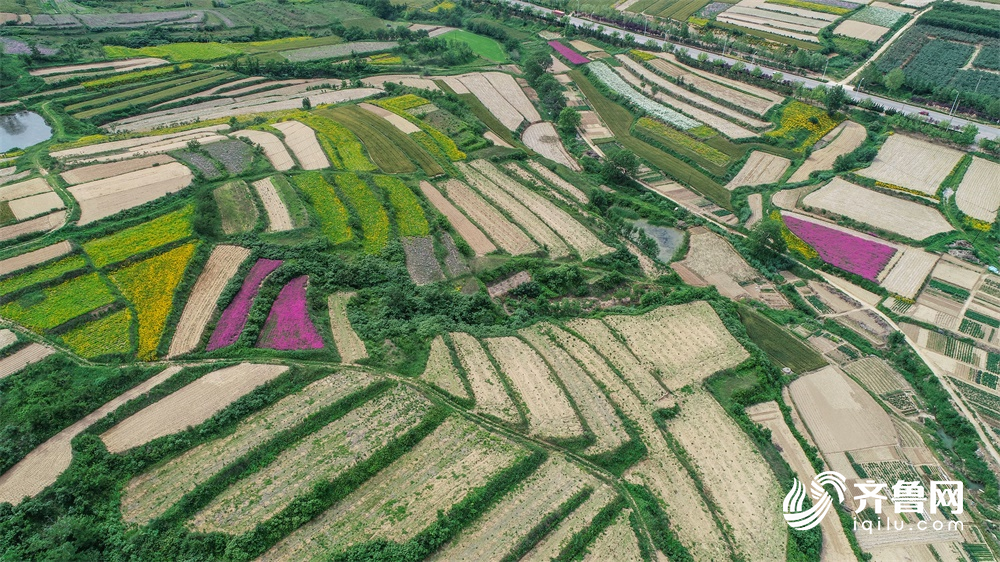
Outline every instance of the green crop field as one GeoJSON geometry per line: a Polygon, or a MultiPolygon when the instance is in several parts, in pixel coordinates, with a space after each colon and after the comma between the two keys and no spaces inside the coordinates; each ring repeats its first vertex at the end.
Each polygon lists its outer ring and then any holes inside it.
{"type": "Polygon", "coordinates": [[[108,236],[85,242],[83,248],[96,266],[102,267],[122,261],[132,256],[188,237],[193,234],[192,223],[194,208],[188,206],[139,225],[125,229],[108,236]]]}
{"type": "Polygon", "coordinates": [[[358,216],[364,238],[364,250],[369,253],[380,253],[388,241],[389,231],[389,223],[388,216],[378,199],[368,186],[355,174],[345,173],[335,175],[336,184],[346,201],[358,216]]]}
{"type": "Polygon", "coordinates": [[[495,41],[494,39],[459,29],[459,30],[450,31],[440,36],[446,39],[463,43],[468,44],[476,54],[492,62],[499,63],[507,62],[508,58],[500,44],[495,41]]]}
{"type": "Polygon", "coordinates": [[[26,294],[15,300],[0,307],[0,315],[37,331],[47,330],[60,325],[69,320],[115,301],[116,297],[97,273],[92,273],[74,278],[62,284],[26,294]]]}
{"type": "Polygon", "coordinates": [[[445,172],[426,150],[408,136],[383,119],[369,112],[354,106],[346,106],[318,111],[320,115],[329,117],[341,123],[358,136],[366,147],[369,154],[382,171],[389,173],[405,173],[415,171],[414,163],[415,161],[428,176],[436,176],[445,172]]]}
{"type": "Polygon", "coordinates": [[[779,366],[786,367],[799,374],[820,368],[827,364],[823,357],[807,345],[762,315],[742,305],[739,309],[739,315],[752,341],[756,344],[779,366]]]}
{"type": "Polygon", "coordinates": [[[227,234],[246,232],[252,230],[258,220],[258,212],[247,184],[242,181],[228,183],[216,189],[213,194],[220,213],[223,231],[227,234]]]}

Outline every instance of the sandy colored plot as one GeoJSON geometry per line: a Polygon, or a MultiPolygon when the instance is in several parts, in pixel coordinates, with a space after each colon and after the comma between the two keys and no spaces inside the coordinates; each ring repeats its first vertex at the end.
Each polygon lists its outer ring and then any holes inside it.
{"type": "Polygon", "coordinates": [[[483,133],[484,138],[490,141],[496,146],[508,148],[513,148],[512,146],[501,138],[495,133],[491,131],[487,131],[483,133]]]}
{"type": "MultiPolygon", "coordinates": [[[[499,120],[502,125],[512,131],[516,130],[524,119],[524,117],[506,96],[499,93],[487,77],[480,73],[471,73],[460,76],[460,81],[466,91],[472,94],[499,120]]],[[[524,96],[523,91],[520,96],[524,96]]]]}
{"type": "Polygon", "coordinates": [[[452,359],[450,351],[442,336],[438,335],[432,340],[426,366],[421,378],[430,384],[434,385],[457,397],[467,399],[471,398],[452,359]]]}
{"type": "Polygon", "coordinates": [[[836,177],[828,184],[803,198],[802,205],[824,210],[839,215],[897,234],[916,240],[922,240],[930,236],[952,230],[951,225],[935,208],[895,197],[861,187],[836,177]]]}
{"type": "Polygon", "coordinates": [[[52,348],[46,346],[38,343],[32,343],[27,346],[1,359],[0,360],[0,379],[2,379],[15,374],[31,364],[39,362],[55,352],[52,348]]]}
{"type": "Polygon", "coordinates": [[[476,404],[476,410],[480,412],[510,423],[516,424],[520,422],[520,417],[514,404],[507,392],[500,377],[479,341],[469,334],[457,332],[452,332],[450,336],[454,344],[455,350],[462,366],[466,373],[472,389],[476,404]]]}
{"type": "Polygon", "coordinates": [[[927,277],[934,268],[939,256],[924,251],[918,248],[905,247],[900,256],[888,273],[880,283],[886,290],[894,294],[910,299],[915,298],[927,277]]]}
{"type": "Polygon", "coordinates": [[[522,141],[530,148],[542,156],[576,171],[582,170],[579,165],[565,149],[552,123],[548,122],[539,122],[531,125],[522,133],[522,141]]]}
{"type": "Polygon", "coordinates": [[[0,187],[0,201],[8,201],[39,194],[50,192],[51,188],[44,178],[37,177],[29,180],[0,187]]]}
{"type": "Polygon", "coordinates": [[[730,277],[738,282],[748,282],[760,277],[759,273],[748,264],[729,242],[718,235],[704,228],[690,229],[688,256],[680,263],[704,279],[721,274],[730,277]]]}
{"type": "Polygon", "coordinates": [[[9,502],[16,505],[25,497],[33,497],[57,480],[59,475],[68,468],[72,459],[71,441],[77,435],[127,402],[143,395],[175,374],[181,371],[182,367],[172,366],[110,401],[57,434],[35,449],[0,477],[0,503],[9,502]]]}
{"type": "Polygon", "coordinates": [[[791,396],[812,438],[824,454],[886,445],[895,445],[896,433],[886,412],[858,385],[831,365],[815,372],[800,377],[790,384],[791,396]]]}
{"type": "Polygon", "coordinates": [[[286,121],[273,124],[273,127],[284,133],[284,141],[295,157],[303,170],[314,170],[326,168],[330,165],[317,139],[315,132],[307,126],[297,121],[286,121]]]}
{"type": "Polygon", "coordinates": [[[383,118],[403,133],[407,134],[420,132],[420,128],[403,117],[381,107],[366,103],[361,103],[357,105],[373,114],[383,118]]]}
{"type": "Polygon", "coordinates": [[[597,140],[614,138],[614,134],[601,120],[597,112],[590,110],[579,111],[581,119],[579,127],[582,133],[593,142],[597,140]]]}
{"type": "Polygon", "coordinates": [[[1000,164],[974,156],[955,195],[955,201],[958,207],[963,213],[976,219],[991,223],[995,220],[1000,203],[1000,164]]]}
{"type": "Polygon", "coordinates": [[[178,162],[172,162],[153,168],[128,172],[123,174],[70,187],[68,190],[79,203],[81,208],[80,225],[86,224],[178,191],[189,185],[195,177],[188,167],[178,162]]]}
{"type": "Polygon", "coordinates": [[[778,208],[788,210],[793,210],[797,208],[799,199],[816,188],[813,186],[807,186],[798,188],[781,190],[774,193],[771,198],[771,203],[778,208]]]}
{"type": "Polygon", "coordinates": [[[436,91],[440,90],[433,80],[426,78],[422,78],[416,75],[410,74],[395,74],[393,75],[380,75],[363,78],[360,81],[367,86],[377,87],[381,87],[388,82],[400,84],[414,88],[436,91]]]}
{"type": "Polygon", "coordinates": [[[888,28],[863,22],[847,19],[835,28],[833,32],[836,35],[846,36],[871,42],[875,42],[888,32],[888,28]]]}
{"type": "Polygon", "coordinates": [[[982,272],[977,270],[971,269],[960,262],[956,263],[946,258],[939,261],[932,272],[932,277],[971,291],[977,283],[982,272]]]}
{"type": "Polygon", "coordinates": [[[11,201],[7,204],[17,220],[20,221],[56,210],[65,208],[63,201],[57,193],[51,191],[11,201]]]}
{"type": "Polygon", "coordinates": [[[753,151],[739,172],[725,187],[730,190],[743,186],[753,186],[774,183],[781,179],[783,175],[790,165],[791,161],[782,157],[759,151],[753,151]]]}
{"type": "MultiPolygon", "coordinates": [[[[533,160],[528,163],[534,171],[546,181],[565,192],[581,203],[585,204],[589,203],[589,197],[581,190],[538,162],[533,160]]],[[[510,163],[509,166],[516,166],[516,163],[510,163]]]]}
{"type": "MultiPolygon", "coordinates": [[[[619,340],[600,319],[576,319],[567,323],[567,327],[579,334],[606,360],[615,367],[620,375],[636,395],[644,402],[650,404],[656,403],[668,393],[654,375],[650,367],[642,362],[619,340]]],[[[586,349],[579,352],[566,348],[579,358],[580,353],[586,353],[586,349]]]]}
{"type": "Polygon", "coordinates": [[[221,124],[173,133],[159,135],[141,136],[115,141],[93,144],[81,147],[67,149],[50,153],[52,157],[62,160],[88,157],[103,154],[132,150],[141,147],[150,147],[170,145],[178,141],[187,141],[219,136],[216,132],[225,129],[229,129],[229,125],[221,124]]]}
{"type": "Polygon", "coordinates": [[[680,414],[668,422],[669,432],[686,452],[708,494],[712,497],[733,537],[738,551],[742,552],[747,560],[784,562],[787,537],[787,529],[781,513],[781,499],[783,495],[776,478],[765,460],[746,435],[719,404],[704,390],[699,388],[693,392],[680,395],[680,414]]]}
{"type": "Polygon", "coordinates": [[[63,241],[45,247],[0,261],[0,276],[6,275],[26,268],[35,266],[65,255],[72,251],[72,244],[68,241],[63,241]]]}
{"type": "Polygon", "coordinates": [[[798,169],[789,178],[788,183],[794,183],[807,180],[813,171],[831,170],[835,161],[838,156],[852,152],[863,143],[867,136],[867,130],[861,125],[852,121],[844,121],[821,139],[816,145],[822,148],[815,148],[798,169]]]}
{"type": "Polygon", "coordinates": [[[243,130],[232,135],[234,136],[245,139],[252,143],[260,146],[263,150],[265,155],[277,172],[286,171],[292,168],[295,164],[287,149],[278,137],[265,131],[243,130]]]}
{"type": "Polygon", "coordinates": [[[288,370],[288,366],[243,363],[238,365],[211,372],[122,421],[100,436],[111,453],[119,453],[144,444],[157,438],[184,430],[189,427],[198,425],[239,398],[288,370]]]}
{"type": "Polygon", "coordinates": [[[471,93],[462,81],[461,76],[442,76],[441,80],[458,95],[471,93]]]}
{"type": "Polygon", "coordinates": [[[689,84],[698,90],[716,98],[725,100],[739,107],[743,107],[758,115],[764,115],[776,102],[747,92],[750,87],[744,84],[740,84],[739,89],[727,86],[719,81],[717,77],[706,78],[692,69],[677,62],[673,54],[657,53],[660,58],[649,61],[650,65],[659,72],[673,78],[682,78],[685,84],[689,84]]]}
{"type": "Polygon", "coordinates": [[[440,510],[447,510],[528,452],[508,439],[492,434],[457,416],[452,416],[412,449],[345,498],[274,546],[259,559],[263,562],[282,560],[294,561],[321,558],[363,542],[381,539],[403,544],[435,521],[440,510]]]}
{"type": "Polygon", "coordinates": [[[0,242],[11,240],[27,235],[51,230],[61,226],[65,223],[67,215],[66,211],[58,211],[47,215],[26,221],[21,222],[0,228],[0,242]]]}
{"type": "Polygon", "coordinates": [[[241,265],[250,256],[251,250],[238,246],[220,245],[214,248],[196,282],[185,305],[169,348],[168,359],[193,351],[201,340],[203,333],[215,310],[220,296],[241,265]]]}
{"type": "Polygon", "coordinates": [[[497,92],[502,96],[530,123],[535,123],[541,121],[541,117],[522,89],[510,74],[498,72],[482,73],[497,92]]]}
{"type": "Polygon", "coordinates": [[[273,184],[270,178],[265,178],[252,183],[254,188],[262,202],[268,217],[268,226],[267,231],[272,232],[288,231],[294,229],[294,224],[290,215],[285,205],[273,184]]]}
{"type": "Polygon", "coordinates": [[[499,337],[484,340],[490,352],[528,409],[529,432],[536,436],[555,439],[566,439],[584,435],[584,430],[569,400],[555,380],[553,374],[540,355],[523,341],[514,337],[499,337]]]}
{"type": "Polygon", "coordinates": [[[699,381],[720,370],[737,366],[750,355],[746,351],[725,328],[718,316],[707,302],[697,301],[688,304],[662,307],[640,316],[609,316],[604,319],[607,324],[623,336],[630,349],[641,359],[650,363],[661,372],[661,378],[668,389],[675,390],[693,382],[699,381]]]}
{"type": "Polygon", "coordinates": [[[762,195],[758,193],[748,195],[747,199],[748,205],[751,211],[751,214],[745,225],[746,229],[751,229],[763,218],[762,195]]]}
{"type": "Polygon", "coordinates": [[[0,352],[17,342],[18,338],[16,333],[8,329],[2,329],[0,332],[0,352]]]}
{"type": "Polygon", "coordinates": [[[587,554],[583,557],[584,562],[604,562],[610,560],[618,562],[639,562],[643,560],[642,553],[637,539],[630,523],[631,510],[625,509],[617,516],[612,524],[601,533],[588,548],[587,554]]]}
{"type": "Polygon", "coordinates": [[[932,143],[902,134],[892,134],[879,151],[871,166],[856,172],[857,174],[891,184],[919,191],[929,196],[934,196],[940,185],[962,157],[962,152],[951,148],[932,143]]]}
{"type": "Polygon", "coordinates": [[[471,164],[492,182],[512,196],[559,234],[580,256],[585,261],[612,252],[614,249],[600,241],[591,231],[565,211],[544,197],[526,187],[501,171],[486,160],[477,160],[471,164]]]}
{"type": "Polygon", "coordinates": [[[469,245],[478,257],[497,250],[496,246],[460,211],[449,201],[429,182],[420,181],[420,189],[424,195],[438,211],[444,215],[452,225],[456,231],[469,245]]]}
{"type": "Polygon", "coordinates": [[[156,155],[102,164],[93,165],[71,169],[61,173],[63,180],[72,185],[94,181],[156,166],[176,161],[171,156],[164,154],[156,155]]]}
{"type": "MultiPolygon", "coordinates": [[[[25,170],[16,174],[12,172],[8,175],[0,176],[0,185],[3,185],[21,180],[29,176],[33,173],[33,170],[25,170]]],[[[6,168],[6,170],[13,170],[17,168],[13,167],[6,168]]]]}
{"type": "Polygon", "coordinates": [[[526,340],[551,367],[580,411],[580,415],[596,438],[595,442],[585,450],[585,454],[600,454],[615,450],[629,439],[623,424],[608,399],[601,390],[573,358],[550,338],[549,334],[559,329],[550,324],[542,323],[519,331],[520,336],[526,340]]]}
{"type": "Polygon", "coordinates": [[[455,179],[451,179],[439,185],[444,189],[447,196],[455,205],[461,209],[486,232],[495,243],[512,255],[518,255],[532,253],[540,248],[517,226],[511,222],[481,196],[462,182],[455,179]]]}
{"type": "Polygon", "coordinates": [[[192,517],[188,524],[189,529],[201,532],[222,532],[234,535],[245,533],[279,513],[297,497],[308,492],[318,483],[331,480],[353,466],[369,458],[391,441],[415,427],[431,407],[431,403],[416,391],[404,385],[399,385],[332,422],[282,452],[263,469],[233,484],[192,517]]]}
{"type": "Polygon", "coordinates": [[[875,394],[882,395],[896,391],[912,389],[903,376],[882,359],[875,357],[865,357],[843,365],[845,371],[860,381],[860,383],[875,394]]]}
{"type": "MultiPolygon", "coordinates": [[[[566,547],[573,536],[590,526],[595,516],[612,501],[614,500],[616,495],[613,489],[608,486],[602,486],[593,492],[589,498],[572,512],[554,529],[547,534],[522,560],[529,561],[547,561],[556,559],[559,553],[566,547]]],[[[616,557],[612,559],[617,562],[620,558],[616,557]]]]}
{"type": "Polygon", "coordinates": [[[428,560],[437,561],[466,560],[499,560],[548,514],[586,486],[597,489],[606,485],[558,455],[553,455],[521,484],[436,553],[428,560]]]}
{"type": "Polygon", "coordinates": [[[34,70],[29,73],[33,76],[43,76],[81,72],[90,70],[111,68],[118,72],[135,70],[142,68],[167,64],[167,60],[156,58],[145,57],[111,61],[104,61],[96,63],[50,67],[34,70]]]}
{"type": "Polygon", "coordinates": [[[332,335],[339,354],[343,363],[354,363],[369,356],[363,341],[358,337],[350,323],[347,314],[347,302],[356,294],[352,292],[342,292],[329,295],[328,304],[332,335]]]}

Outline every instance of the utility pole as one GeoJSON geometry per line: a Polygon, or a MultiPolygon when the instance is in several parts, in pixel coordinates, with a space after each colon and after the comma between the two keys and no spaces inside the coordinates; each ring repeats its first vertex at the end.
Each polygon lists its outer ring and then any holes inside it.
{"type": "Polygon", "coordinates": [[[956,108],[960,92],[956,92],[956,96],[951,108],[949,112],[949,117],[951,117],[956,108]]]}
{"type": "Polygon", "coordinates": [[[821,80],[825,80],[825,74],[826,74],[830,59],[828,58],[824,67],[823,73],[821,79],[821,80]]]}

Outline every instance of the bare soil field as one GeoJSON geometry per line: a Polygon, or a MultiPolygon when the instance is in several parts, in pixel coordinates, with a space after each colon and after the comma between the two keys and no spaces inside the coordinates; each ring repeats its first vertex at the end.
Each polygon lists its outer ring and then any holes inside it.
{"type": "MultiPolygon", "coordinates": [[[[617,369],[624,381],[641,400],[648,404],[655,404],[668,393],[657,379],[649,366],[644,364],[630,351],[628,347],[618,340],[608,327],[600,319],[576,319],[567,323],[567,327],[581,336],[606,360],[617,369]]],[[[576,356],[587,351],[575,352],[567,349],[576,356]]]]}
{"type": "Polygon", "coordinates": [[[679,399],[681,414],[668,422],[669,432],[685,450],[708,493],[714,500],[739,550],[748,560],[784,562],[787,533],[780,506],[783,494],[775,477],[767,463],[746,435],[707,391],[699,388],[691,393],[684,393],[679,399]]]}
{"type": "Polygon", "coordinates": [[[699,381],[722,369],[734,367],[750,356],[727,330],[711,306],[703,300],[682,305],[664,306],[640,316],[609,316],[604,319],[606,323],[624,337],[626,343],[640,360],[647,361],[661,371],[661,378],[668,389],[676,390],[690,383],[699,381]]]}
{"type": "Polygon", "coordinates": [[[169,348],[167,359],[193,351],[200,341],[205,329],[215,311],[220,296],[241,265],[250,255],[251,251],[245,248],[229,245],[219,245],[213,249],[186,302],[169,348]]]}
{"type": "Polygon", "coordinates": [[[816,189],[815,185],[798,188],[781,190],[772,195],[771,200],[772,204],[780,209],[793,210],[797,208],[799,198],[816,189]]]}
{"type": "Polygon", "coordinates": [[[508,220],[495,208],[467,185],[455,179],[451,179],[439,185],[445,190],[448,198],[482,228],[498,246],[512,255],[521,255],[535,252],[540,248],[519,228],[508,220]]]}
{"type": "Polygon", "coordinates": [[[864,141],[867,135],[867,130],[861,125],[851,121],[844,121],[817,142],[816,147],[797,170],[788,178],[788,183],[794,183],[807,180],[812,171],[832,170],[834,162],[838,156],[852,152],[864,141]]]}
{"type": "Polygon", "coordinates": [[[595,443],[585,449],[586,454],[599,454],[615,450],[629,439],[621,419],[616,414],[612,405],[601,390],[573,358],[550,338],[549,334],[556,328],[550,324],[541,323],[529,328],[520,330],[518,334],[533,347],[551,367],[553,371],[560,380],[579,410],[583,420],[596,437],[595,443]]]}
{"type": "Polygon", "coordinates": [[[514,289],[533,280],[529,271],[522,270],[487,285],[487,290],[490,297],[495,298],[503,297],[514,289]]]}
{"type": "Polygon", "coordinates": [[[215,133],[224,129],[228,129],[229,125],[214,125],[173,133],[158,135],[141,136],[115,141],[111,141],[62,150],[50,153],[52,157],[61,160],[70,160],[98,155],[132,150],[142,147],[150,147],[170,145],[176,142],[186,143],[191,140],[196,140],[204,142],[200,139],[217,137],[224,138],[215,133]]]}
{"type": "MultiPolygon", "coordinates": [[[[558,188],[562,190],[581,203],[585,204],[589,203],[589,198],[584,192],[538,162],[533,160],[527,163],[534,171],[546,181],[558,188]]],[[[514,163],[509,163],[509,167],[518,166],[514,163]]]]}
{"type": "Polygon", "coordinates": [[[790,160],[779,156],[759,151],[753,151],[739,172],[725,187],[730,190],[743,186],[753,186],[774,183],[780,179],[791,164],[790,160]]]}
{"type": "MultiPolygon", "coordinates": [[[[509,98],[497,91],[489,79],[483,73],[471,73],[457,77],[467,92],[460,92],[456,89],[456,93],[471,93],[499,120],[502,125],[512,131],[516,130],[524,119],[523,114],[514,106],[509,98]]],[[[526,103],[531,104],[521,91],[517,88],[526,103]]],[[[447,83],[451,86],[452,80],[445,79],[447,83]]]]}
{"type": "Polygon", "coordinates": [[[530,433],[541,438],[565,439],[583,436],[584,430],[569,400],[554,379],[554,375],[541,357],[533,349],[520,339],[513,337],[502,337],[484,339],[487,347],[528,409],[528,420],[530,433]]]}
{"type": "Polygon", "coordinates": [[[459,372],[452,360],[451,353],[442,336],[438,335],[431,343],[430,350],[426,366],[421,378],[430,384],[434,385],[451,394],[460,398],[467,399],[471,398],[463,382],[459,372]]]}
{"type": "Polygon", "coordinates": [[[245,533],[279,513],[298,496],[310,490],[317,483],[331,480],[344,471],[374,454],[388,443],[416,426],[432,404],[412,388],[400,385],[332,422],[278,455],[267,467],[235,483],[215,498],[189,520],[188,527],[199,532],[222,532],[234,535],[245,533]]]}
{"type": "Polygon", "coordinates": [[[935,208],[895,197],[861,187],[836,177],[830,183],[806,196],[802,201],[802,205],[819,209],[842,216],[897,234],[916,240],[922,240],[930,236],[949,231],[953,229],[946,219],[935,208]]]}
{"type": "Polygon", "coordinates": [[[476,403],[476,410],[512,424],[518,424],[521,419],[519,414],[500,377],[479,341],[469,334],[458,332],[452,332],[450,336],[454,344],[457,355],[470,383],[476,403]]]}
{"type": "Polygon", "coordinates": [[[298,161],[303,170],[314,170],[326,168],[330,165],[317,139],[315,132],[307,126],[297,121],[286,121],[273,124],[273,126],[285,135],[285,143],[298,161]]]}
{"type": "MultiPolygon", "coordinates": [[[[520,560],[529,561],[547,561],[554,560],[573,537],[591,524],[595,516],[615,498],[616,494],[610,486],[600,486],[587,500],[564,519],[556,528],[551,531],[530,551],[520,560]]],[[[617,562],[621,558],[611,558],[617,562]]]]}
{"type": "Polygon", "coordinates": [[[72,244],[68,241],[63,241],[39,249],[12,257],[4,260],[0,260],[0,276],[6,275],[29,267],[32,267],[65,255],[72,251],[72,244]]]}
{"type": "Polygon", "coordinates": [[[0,380],[17,373],[30,364],[39,362],[55,352],[52,348],[36,343],[32,343],[27,346],[1,359],[0,360],[0,380]]]}
{"type": "Polygon", "coordinates": [[[897,436],[887,413],[858,385],[833,367],[829,366],[800,377],[790,384],[791,397],[810,434],[823,454],[887,445],[895,445],[897,436]]]}
{"type": "Polygon", "coordinates": [[[485,255],[497,249],[493,242],[460,211],[449,201],[429,182],[420,181],[420,189],[424,195],[439,212],[445,216],[459,234],[469,245],[477,256],[485,255]]]}
{"type": "Polygon", "coordinates": [[[403,117],[381,107],[366,103],[360,103],[358,106],[384,119],[405,134],[420,132],[420,128],[403,117]]]}
{"type": "Polygon", "coordinates": [[[551,122],[540,122],[530,125],[522,134],[522,140],[528,147],[542,156],[576,171],[581,170],[580,166],[566,150],[551,122]]]}
{"type": "Polygon", "coordinates": [[[445,511],[468,495],[471,491],[484,485],[499,472],[526,455],[527,450],[508,440],[490,433],[454,415],[404,455],[358,488],[347,497],[278,543],[260,558],[261,562],[283,560],[309,560],[326,556],[363,542],[380,539],[400,543],[407,541],[436,520],[441,509],[445,511]]]}
{"type": "Polygon", "coordinates": [[[232,433],[194,448],[180,456],[157,466],[133,478],[123,490],[121,506],[124,520],[129,523],[144,524],[161,515],[185,494],[220,471],[227,465],[260,444],[300,422],[305,418],[372,383],[374,379],[365,372],[351,370],[344,370],[312,383],[301,390],[244,419],[232,433]]]}
{"type": "Polygon", "coordinates": [[[704,279],[720,274],[733,278],[736,282],[748,282],[756,279],[760,276],[724,238],[704,228],[694,228],[690,230],[688,255],[681,263],[704,279]]]}
{"type": "Polygon", "coordinates": [[[845,371],[859,380],[862,385],[877,395],[882,395],[897,391],[913,391],[903,376],[882,359],[875,357],[865,357],[843,365],[845,371]]]}
{"type": "Polygon", "coordinates": [[[890,30],[888,28],[854,20],[846,19],[832,31],[836,35],[845,36],[872,42],[877,41],[890,30]]]}
{"type": "Polygon", "coordinates": [[[0,502],[9,502],[16,505],[25,497],[33,497],[50,485],[68,468],[72,459],[71,441],[74,437],[130,400],[144,395],[150,390],[180,371],[181,367],[173,366],[168,368],[112,400],[60,432],[35,449],[0,477],[0,502]]]}
{"type": "Polygon", "coordinates": [[[748,195],[747,199],[748,205],[751,211],[751,214],[745,225],[746,229],[751,229],[763,218],[762,195],[758,193],[748,195]]]}
{"type": "Polygon", "coordinates": [[[264,178],[253,183],[254,188],[262,202],[268,217],[268,232],[274,232],[286,231],[294,229],[294,223],[285,205],[272,182],[270,178],[264,178]]]}
{"type": "Polygon", "coordinates": [[[540,115],[522,89],[510,74],[498,72],[482,73],[497,92],[502,96],[530,123],[536,123],[542,120],[540,115]]]}
{"type": "Polygon", "coordinates": [[[332,293],[328,299],[328,305],[332,335],[342,363],[354,363],[369,356],[363,341],[357,335],[351,325],[347,315],[347,303],[354,296],[353,292],[332,293]]]}
{"type": "Polygon", "coordinates": [[[969,290],[973,290],[980,277],[982,272],[973,268],[971,265],[966,266],[961,263],[955,263],[944,256],[937,264],[932,272],[932,277],[962,288],[969,290]]]}
{"type": "Polygon", "coordinates": [[[899,258],[885,276],[880,283],[884,288],[894,294],[910,299],[914,299],[928,276],[934,268],[939,256],[924,251],[918,248],[906,247],[900,254],[899,258]]]}
{"type": "Polygon", "coordinates": [[[189,185],[194,178],[193,174],[188,167],[178,162],[172,162],[154,168],[135,171],[70,187],[68,190],[79,203],[81,208],[81,216],[77,224],[86,224],[178,191],[189,185]]]}
{"type": "Polygon", "coordinates": [[[963,153],[957,150],[901,134],[892,134],[879,151],[871,166],[855,173],[890,184],[918,191],[930,196],[935,196],[940,185],[962,157],[963,153]]]}
{"type": "Polygon", "coordinates": [[[119,453],[144,444],[163,436],[178,432],[201,423],[239,398],[288,370],[288,366],[243,363],[238,365],[211,372],[124,420],[100,436],[111,453],[119,453]]]}
{"type": "Polygon", "coordinates": [[[661,72],[675,78],[682,77],[685,83],[691,84],[697,89],[717,98],[725,100],[739,107],[744,107],[759,115],[763,115],[773,106],[783,100],[781,96],[753,86],[714,75],[709,75],[686,66],[679,62],[673,54],[667,53],[652,53],[661,58],[650,61],[651,65],[661,72]]]}
{"type": "Polygon", "coordinates": [[[52,230],[63,225],[67,216],[67,211],[58,211],[41,217],[3,227],[0,227],[0,242],[14,239],[25,235],[52,230]]]}
{"type": "Polygon", "coordinates": [[[367,86],[376,87],[381,87],[388,82],[400,84],[415,88],[436,91],[440,90],[433,80],[425,78],[420,78],[419,76],[411,74],[392,74],[388,75],[379,75],[367,77],[360,80],[367,86]]]}
{"type": "Polygon", "coordinates": [[[164,154],[156,155],[115,162],[85,166],[68,170],[60,174],[64,181],[71,185],[90,182],[139,170],[176,161],[171,156],[164,154]]]}
{"type": "Polygon", "coordinates": [[[29,73],[33,76],[43,76],[81,72],[90,70],[111,68],[118,72],[131,71],[153,66],[166,65],[167,61],[159,58],[143,57],[113,61],[105,61],[96,63],[50,67],[34,70],[29,73]]]}
{"type": "Polygon", "coordinates": [[[404,249],[406,266],[411,279],[416,285],[425,285],[446,279],[434,252],[433,238],[429,236],[422,237],[406,237],[401,240],[404,249]]]}
{"type": "Polygon", "coordinates": [[[21,221],[55,210],[65,208],[63,201],[57,193],[50,191],[40,194],[14,200],[8,203],[10,209],[16,220],[21,221]]]}
{"type": "Polygon", "coordinates": [[[0,332],[0,351],[4,350],[16,342],[18,338],[16,333],[8,329],[2,329],[0,332]]]}
{"type": "Polygon", "coordinates": [[[991,223],[995,220],[1000,203],[1000,164],[974,156],[955,194],[955,201],[959,209],[965,214],[979,220],[991,223]]]}
{"type": "Polygon", "coordinates": [[[245,139],[252,143],[260,146],[276,171],[282,172],[291,169],[295,164],[286,147],[278,137],[265,131],[243,130],[232,135],[234,136],[245,139]]]}
{"type": "Polygon", "coordinates": [[[487,131],[483,133],[484,138],[488,139],[491,142],[496,146],[507,148],[513,148],[510,144],[505,141],[492,131],[487,131]]]}
{"type": "Polygon", "coordinates": [[[37,177],[29,180],[0,187],[0,201],[10,201],[21,198],[44,193],[51,191],[51,188],[44,178],[37,177]]]}
{"type": "Polygon", "coordinates": [[[599,535],[590,546],[586,555],[583,559],[584,562],[603,562],[614,559],[618,562],[641,562],[643,559],[640,547],[637,539],[629,521],[631,510],[625,509],[617,516],[612,524],[599,535]]]}

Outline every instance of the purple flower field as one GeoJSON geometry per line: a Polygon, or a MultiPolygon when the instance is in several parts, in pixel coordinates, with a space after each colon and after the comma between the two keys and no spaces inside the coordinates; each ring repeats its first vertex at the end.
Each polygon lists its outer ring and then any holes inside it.
{"type": "Polygon", "coordinates": [[[250,270],[239,291],[229,305],[222,313],[206,348],[207,351],[212,351],[235,343],[245,326],[252,303],[257,294],[264,279],[282,264],[282,260],[259,259],[250,270]]]}
{"type": "Polygon", "coordinates": [[[307,309],[306,290],[308,276],[301,276],[292,280],[283,287],[272,306],[268,317],[262,330],[258,347],[282,350],[318,349],[323,347],[323,342],[311,320],[307,309]]]}
{"type": "Polygon", "coordinates": [[[574,64],[585,64],[590,62],[588,58],[557,41],[549,41],[548,44],[555,50],[566,58],[570,62],[574,64]]]}
{"type": "Polygon", "coordinates": [[[897,251],[893,247],[852,235],[842,231],[785,215],[784,221],[789,230],[816,250],[824,261],[834,266],[872,281],[876,281],[878,275],[897,251]]]}

